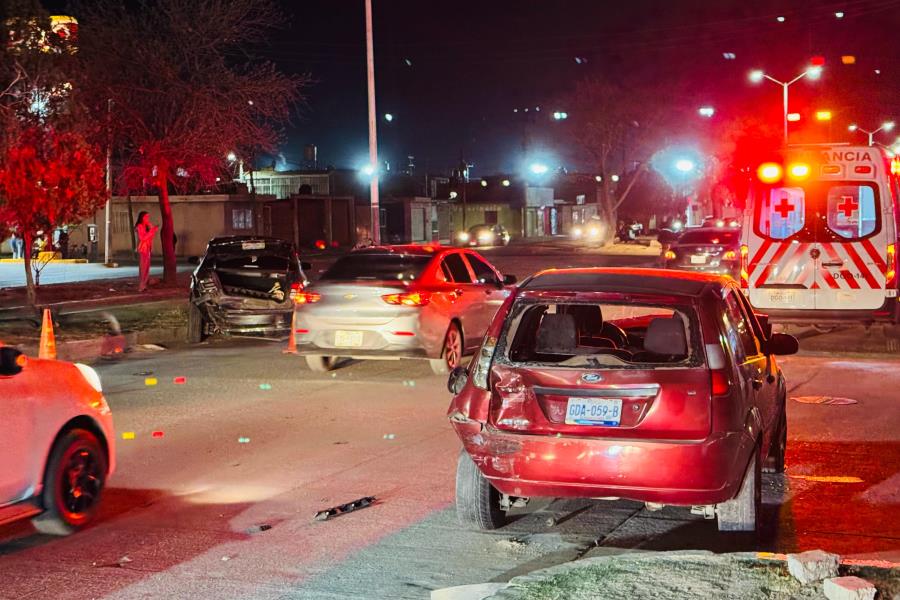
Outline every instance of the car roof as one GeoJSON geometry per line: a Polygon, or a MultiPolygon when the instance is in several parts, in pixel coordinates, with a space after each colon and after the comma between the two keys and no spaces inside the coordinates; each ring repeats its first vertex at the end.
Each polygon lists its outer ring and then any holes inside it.
{"type": "Polygon", "coordinates": [[[279,238],[267,236],[233,235],[235,236],[224,236],[212,238],[208,243],[211,246],[227,245],[249,241],[265,242],[267,244],[281,244],[290,245],[289,241],[279,238]]]}
{"type": "Polygon", "coordinates": [[[682,236],[689,233],[702,234],[716,234],[729,233],[740,234],[741,232],[740,228],[736,227],[701,227],[699,228],[690,228],[686,229],[681,232],[682,236]]]}
{"type": "Polygon", "coordinates": [[[437,255],[439,253],[450,248],[444,247],[438,244],[427,244],[423,245],[417,244],[397,244],[395,245],[385,245],[375,246],[357,249],[353,251],[354,253],[377,254],[401,254],[427,256],[437,255]]]}
{"type": "Polygon", "coordinates": [[[714,274],[649,268],[597,268],[547,269],[536,274],[521,285],[522,290],[561,291],[589,291],[627,293],[683,295],[696,297],[702,295],[708,288],[725,286],[730,280],[728,276],[714,274]]]}

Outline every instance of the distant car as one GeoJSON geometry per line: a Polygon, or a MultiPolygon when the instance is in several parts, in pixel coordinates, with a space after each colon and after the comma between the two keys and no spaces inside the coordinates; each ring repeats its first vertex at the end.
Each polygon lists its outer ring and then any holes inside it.
{"type": "Polygon", "coordinates": [[[495,246],[499,245],[504,246],[508,245],[511,237],[508,231],[501,225],[490,225],[483,224],[473,226],[469,230],[458,233],[456,238],[458,245],[465,246],[495,246]]]}
{"type": "Polygon", "coordinates": [[[741,225],[741,221],[737,218],[711,217],[705,217],[701,225],[702,228],[725,228],[740,229],[741,225]]]}
{"type": "Polygon", "coordinates": [[[726,274],[739,281],[740,275],[740,231],[736,229],[706,228],[688,229],[670,244],[664,255],[665,268],[726,274]]]}
{"type": "Polygon", "coordinates": [[[111,413],[103,394],[99,376],[90,366],[59,361],[28,358],[14,347],[0,346],[0,397],[3,401],[3,432],[0,443],[0,525],[29,517],[39,532],[55,535],[67,535],[89,524],[95,517],[104,486],[115,469],[115,436],[111,413]]]}
{"type": "Polygon", "coordinates": [[[588,242],[598,242],[602,239],[605,229],[605,224],[599,217],[593,216],[583,224],[577,224],[572,226],[569,231],[570,237],[574,240],[588,242]]]}
{"type": "Polygon", "coordinates": [[[759,527],[761,470],[783,471],[787,436],[785,379],[773,356],[797,352],[797,339],[771,331],[765,319],[756,318],[736,282],[726,277],[651,269],[585,269],[547,270],[524,281],[497,313],[470,367],[454,369],[447,384],[454,395],[447,414],[464,447],[459,457],[456,484],[456,510],[461,524],[478,529],[494,529],[506,524],[506,511],[536,497],[598,498],[617,497],[645,502],[652,511],[667,505],[685,506],[709,519],[717,518],[720,531],[754,531],[759,527]]]}
{"type": "Polygon", "coordinates": [[[434,246],[399,245],[374,247],[354,251],[340,258],[313,284],[296,296],[296,340],[298,352],[305,356],[308,366],[315,371],[331,370],[339,356],[360,359],[386,359],[409,358],[428,359],[435,373],[445,373],[460,364],[463,356],[477,347],[493,315],[509,294],[516,277],[503,275],[482,256],[472,250],[434,246]]]}
{"type": "Polygon", "coordinates": [[[291,242],[269,237],[231,236],[212,239],[191,278],[188,335],[188,342],[199,343],[212,334],[255,334],[267,336],[284,336],[289,334],[293,307],[292,297],[307,284],[304,270],[310,266],[300,262],[297,252],[291,242]]]}

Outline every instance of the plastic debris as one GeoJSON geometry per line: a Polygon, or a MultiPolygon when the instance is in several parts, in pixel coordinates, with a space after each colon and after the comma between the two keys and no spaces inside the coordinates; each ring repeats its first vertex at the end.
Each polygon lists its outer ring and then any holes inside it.
{"type": "Polygon", "coordinates": [[[155,373],[152,371],[148,370],[146,371],[141,371],[133,373],[134,376],[137,376],[144,377],[153,375],[155,373]]]}
{"type": "Polygon", "coordinates": [[[344,445],[350,443],[347,441],[337,441],[333,442],[333,445],[344,445]]]}
{"type": "Polygon", "coordinates": [[[258,524],[252,526],[245,530],[247,534],[253,534],[263,532],[268,530],[272,528],[272,525],[268,524],[258,524]]]}
{"type": "Polygon", "coordinates": [[[124,440],[135,439],[135,434],[132,430],[127,432],[123,432],[122,435],[122,439],[124,440]]]}
{"type": "Polygon", "coordinates": [[[349,503],[319,511],[314,515],[314,520],[320,521],[324,521],[330,518],[370,506],[377,500],[375,496],[361,498],[349,503]]]}
{"type": "Polygon", "coordinates": [[[164,437],[164,432],[160,430],[158,430],[152,432],[152,437],[155,438],[160,438],[164,437]]]}
{"type": "Polygon", "coordinates": [[[127,556],[121,556],[117,561],[110,563],[103,563],[99,564],[95,562],[91,566],[103,568],[105,567],[124,568],[129,563],[134,562],[131,558],[127,556]]]}
{"type": "Polygon", "coordinates": [[[395,439],[396,435],[394,434],[384,434],[383,439],[390,440],[391,440],[395,439]]]}
{"type": "Polygon", "coordinates": [[[176,376],[173,380],[173,384],[185,384],[186,382],[186,377],[184,376],[176,376]]]}
{"type": "Polygon", "coordinates": [[[250,438],[248,437],[239,437],[238,439],[238,443],[240,443],[245,444],[250,442],[250,438]]]}
{"type": "Polygon", "coordinates": [[[271,390],[272,388],[271,384],[267,383],[263,383],[259,384],[259,389],[262,390],[271,390]]]}
{"type": "Polygon", "coordinates": [[[143,349],[151,351],[164,351],[168,349],[163,346],[159,345],[150,343],[151,344],[142,344],[139,346],[143,349]]]}
{"type": "Polygon", "coordinates": [[[404,380],[403,382],[403,386],[406,387],[415,387],[415,381],[413,380],[404,380]]]}
{"type": "Polygon", "coordinates": [[[158,382],[157,378],[153,377],[149,377],[145,378],[145,385],[148,386],[156,386],[158,382]]]}

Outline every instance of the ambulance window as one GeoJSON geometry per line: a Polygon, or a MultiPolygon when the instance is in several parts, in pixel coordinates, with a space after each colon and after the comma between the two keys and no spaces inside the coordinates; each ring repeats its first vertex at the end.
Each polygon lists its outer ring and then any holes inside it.
{"type": "Polygon", "coordinates": [[[762,235],[775,239],[786,239],[804,228],[805,218],[805,194],[803,189],[798,187],[772,187],[764,194],[757,215],[757,228],[762,235]]]}
{"type": "Polygon", "coordinates": [[[866,185],[840,185],[831,187],[828,191],[827,202],[827,222],[829,229],[839,236],[845,238],[860,238],[868,236],[876,230],[877,224],[877,210],[874,187],[866,185]]]}

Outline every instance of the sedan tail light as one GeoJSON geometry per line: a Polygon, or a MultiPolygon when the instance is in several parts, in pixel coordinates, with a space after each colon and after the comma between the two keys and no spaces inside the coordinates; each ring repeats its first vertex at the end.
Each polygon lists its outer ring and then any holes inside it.
{"type": "Polygon", "coordinates": [[[298,291],[294,296],[294,302],[297,304],[311,304],[317,302],[321,299],[321,294],[314,292],[302,292],[298,291]]]}
{"type": "Polygon", "coordinates": [[[297,302],[296,298],[298,294],[302,289],[302,282],[295,282],[291,284],[289,296],[292,301],[297,302]]]}
{"type": "Polygon", "coordinates": [[[489,386],[488,377],[497,342],[496,338],[491,337],[487,337],[484,341],[474,362],[474,368],[472,372],[472,379],[473,385],[483,390],[487,390],[489,386]]]}
{"type": "Polygon", "coordinates": [[[677,257],[675,252],[671,250],[667,250],[664,255],[664,258],[668,260],[673,260],[677,257]]]}
{"type": "Polygon", "coordinates": [[[406,292],[404,293],[389,294],[382,296],[383,301],[391,305],[397,305],[419,307],[427,305],[430,302],[431,294],[427,292],[406,292]]]}

